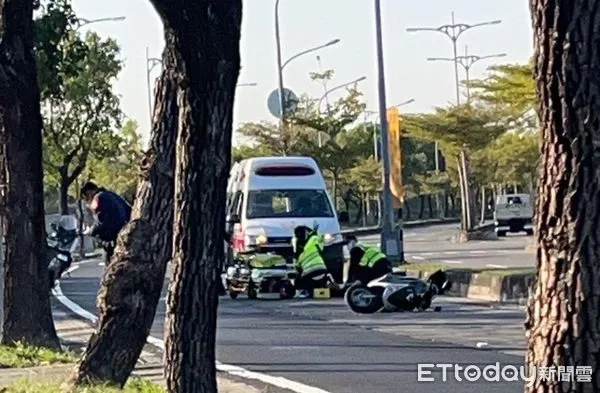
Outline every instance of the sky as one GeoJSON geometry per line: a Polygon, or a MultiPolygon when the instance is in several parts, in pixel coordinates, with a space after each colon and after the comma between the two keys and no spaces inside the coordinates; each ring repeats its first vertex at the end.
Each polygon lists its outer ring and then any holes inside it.
{"type": "MultiPolygon", "coordinates": [[[[502,24],[474,28],[463,33],[458,42],[459,53],[463,54],[467,45],[469,54],[482,56],[506,53],[505,58],[480,60],[471,68],[471,79],[486,76],[486,68],[495,63],[524,63],[533,53],[533,36],[527,0],[381,0],[385,67],[386,99],[389,107],[414,98],[413,103],[401,108],[407,112],[427,112],[456,101],[453,62],[427,62],[428,57],[452,57],[452,43],[448,37],[438,32],[406,32],[407,27],[435,27],[450,23],[453,11],[456,23],[473,24],[500,19],[502,24]]],[[[319,99],[324,94],[323,85],[310,80],[309,73],[319,71],[318,54],[323,69],[333,69],[335,73],[328,89],[366,76],[358,86],[363,92],[369,111],[378,109],[377,63],[375,33],[374,0],[280,0],[280,24],[283,61],[304,50],[318,46],[337,38],[340,43],[294,59],[284,70],[284,85],[298,95],[307,94],[319,99]]],[[[146,74],[146,47],[151,57],[160,57],[163,46],[162,25],[149,0],[72,0],[78,17],[89,20],[110,17],[126,17],[125,21],[93,23],[81,29],[92,29],[101,35],[115,38],[121,47],[125,68],[114,87],[121,97],[125,115],[139,122],[141,135],[147,140],[149,129],[149,116],[146,74]]],[[[244,0],[241,52],[242,67],[238,83],[256,83],[257,87],[241,86],[237,90],[234,118],[235,127],[244,122],[276,121],[267,108],[267,97],[278,85],[274,14],[275,0],[244,0]]],[[[344,96],[344,88],[330,94],[333,100],[344,96]]],[[[151,73],[151,84],[160,73],[158,66],[151,73]]],[[[234,135],[234,145],[242,140],[234,135]]]]}

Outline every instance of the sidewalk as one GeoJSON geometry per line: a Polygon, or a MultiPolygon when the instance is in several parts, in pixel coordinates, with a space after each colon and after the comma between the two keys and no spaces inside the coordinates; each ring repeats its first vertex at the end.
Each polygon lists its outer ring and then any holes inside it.
{"type": "MultiPolygon", "coordinates": [[[[63,346],[68,347],[78,353],[84,348],[91,334],[94,330],[90,324],[75,318],[66,312],[59,306],[53,304],[53,313],[57,332],[63,346]]],[[[74,365],[57,365],[17,369],[0,369],[0,389],[24,378],[54,382],[63,382],[69,377],[74,365]]],[[[165,386],[162,359],[157,349],[148,344],[142,353],[132,376],[147,379],[158,385],[165,386]]],[[[259,389],[218,372],[219,393],[280,393],[281,389],[269,387],[259,389]]]]}

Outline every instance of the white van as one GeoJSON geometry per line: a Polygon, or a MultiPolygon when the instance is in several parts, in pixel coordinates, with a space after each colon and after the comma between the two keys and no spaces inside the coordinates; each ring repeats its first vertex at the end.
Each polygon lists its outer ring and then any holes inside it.
{"type": "Polygon", "coordinates": [[[261,251],[281,254],[291,262],[293,251],[291,241],[295,227],[303,225],[313,228],[317,225],[319,233],[323,233],[327,243],[324,254],[329,270],[336,280],[342,281],[344,254],[344,241],[336,212],[320,169],[315,160],[309,157],[261,157],[244,160],[232,170],[228,190],[233,193],[227,213],[228,226],[232,236],[232,246],[234,252],[246,250],[250,247],[259,247],[261,251]]]}

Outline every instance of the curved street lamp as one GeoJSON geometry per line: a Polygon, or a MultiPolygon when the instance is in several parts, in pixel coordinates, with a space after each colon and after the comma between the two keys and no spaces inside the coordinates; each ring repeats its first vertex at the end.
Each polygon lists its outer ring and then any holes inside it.
{"type": "Polygon", "coordinates": [[[366,79],[368,77],[364,76],[363,76],[359,78],[343,84],[337,86],[332,88],[327,91],[323,95],[318,101],[317,107],[319,111],[320,113],[321,111],[320,107],[321,109],[322,101],[332,92],[338,90],[351,85],[356,84],[366,79]]]}
{"type": "Polygon", "coordinates": [[[95,19],[91,20],[83,18],[79,18],[79,27],[95,23],[108,22],[117,22],[126,20],[126,16],[121,16],[117,17],[110,17],[95,19]]]}
{"type": "Polygon", "coordinates": [[[281,40],[279,18],[279,8],[280,0],[276,0],[274,12],[275,16],[275,33],[277,56],[278,86],[281,116],[279,124],[281,129],[283,126],[283,120],[285,113],[286,106],[284,94],[283,71],[284,67],[289,64],[293,60],[304,55],[336,44],[340,42],[340,39],[335,39],[324,44],[303,51],[291,57],[285,62],[282,61],[282,55],[281,40]]]}

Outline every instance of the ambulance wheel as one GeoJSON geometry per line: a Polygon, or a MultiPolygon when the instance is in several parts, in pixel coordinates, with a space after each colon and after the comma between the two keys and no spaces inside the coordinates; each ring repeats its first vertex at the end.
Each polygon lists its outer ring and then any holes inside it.
{"type": "Polygon", "coordinates": [[[257,299],[258,295],[256,288],[255,289],[253,285],[249,285],[248,287],[247,294],[248,298],[251,299],[257,299]]]}
{"type": "Polygon", "coordinates": [[[229,293],[230,298],[234,300],[238,298],[239,292],[231,291],[229,293]]]}

